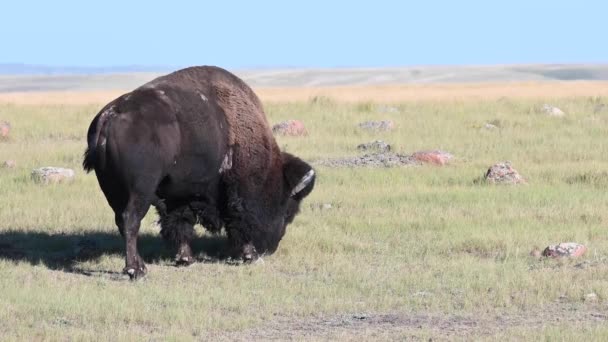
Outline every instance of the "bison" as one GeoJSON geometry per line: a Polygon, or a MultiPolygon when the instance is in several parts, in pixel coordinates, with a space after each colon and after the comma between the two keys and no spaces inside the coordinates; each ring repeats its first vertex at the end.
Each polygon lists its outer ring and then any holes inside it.
{"type": "Polygon", "coordinates": [[[151,206],[155,206],[160,217],[161,235],[176,248],[176,263],[186,265],[194,262],[190,246],[195,224],[199,223],[212,232],[219,232],[224,228],[229,242],[229,255],[251,261],[264,253],[272,254],[299,210],[300,201],[312,191],[315,181],[315,172],[310,165],[289,153],[281,152],[271,132],[260,100],[242,80],[224,69],[210,66],[201,66],[183,69],[153,80],[107,104],[94,118],[88,130],[83,166],[87,172],[94,170],[100,187],[115,215],[115,222],[126,243],[126,266],[123,271],[133,280],[146,274],[146,267],[138,252],[137,241],[140,222],[151,206]]]}

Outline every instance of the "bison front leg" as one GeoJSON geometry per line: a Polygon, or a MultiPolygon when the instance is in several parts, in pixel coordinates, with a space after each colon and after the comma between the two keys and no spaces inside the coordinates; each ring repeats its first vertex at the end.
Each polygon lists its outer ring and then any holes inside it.
{"type": "Polygon", "coordinates": [[[191,241],[194,235],[194,225],[196,222],[196,218],[190,207],[184,206],[169,211],[160,219],[161,229],[161,234],[167,243],[178,250],[177,251],[175,259],[177,266],[187,266],[193,263],[194,259],[190,244],[191,241]]]}
{"type": "Polygon", "coordinates": [[[229,242],[229,255],[233,258],[238,259],[242,259],[246,263],[255,262],[259,257],[255,247],[251,241],[238,229],[228,229],[227,231],[229,242]]]}

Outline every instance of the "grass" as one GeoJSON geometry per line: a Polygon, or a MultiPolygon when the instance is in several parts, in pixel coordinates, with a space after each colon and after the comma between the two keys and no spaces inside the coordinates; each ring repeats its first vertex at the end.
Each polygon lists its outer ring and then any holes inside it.
{"type": "MultiPolygon", "coordinates": [[[[310,134],[305,138],[278,137],[279,146],[310,161],[357,154],[357,144],[383,138],[403,154],[423,149],[445,149],[457,157],[451,165],[380,169],[334,169],[318,166],[318,182],[276,253],[260,264],[241,266],[202,261],[187,268],[172,267],[171,252],[162,244],[152,211],[144,220],[140,245],[151,272],[143,282],[130,283],[118,273],[124,265],[123,245],[107,205],[93,175],[85,175],[80,167],[88,123],[103,104],[71,99],[65,104],[21,100],[0,103],[0,119],[12,122],[11,139],[0,142],[0,162],[11,158],[18,163],[16,169],[0,169],[0,334],[3,340],[77,340],[342,339],[433,339],[604,340],[608,291],[608,239],[604,231],[608,220],[607,184],[608,120],[606,113],[593,113],[598,103],[608,103],[603,83],[595,88],[589,85],[571,96],[544,86],[525,97],[527,86],[502,85],[496,89],[517,88],[508,96],[471,97],[474,91],[464,87],[461,96],[410,98],[410,94],[391,104],[395,109],[384,113],[382,103],[363,98],[359,103],[329,92],[321,99],[267,99],[266,110],[271,123],[292,118],[303,120],[310,134]],[[493,163],[507,159],[529,182],[517,187],[483,185],[475,182],[493,163]],[[537,260],[528,255],[533,248],[573,240],[590,248],[583,258],[572,260],[537,260]],[[76,181],[68,184],[41,186],[30,181],[31,168],[52,165],[77,169],[76,181]],[[371,134],[356,128],[359,121],[392,119],[397,127],[393,132],[371,134]],[[564,118],[548,117],[537,110],[547,102],[567,112],[564,118]],[[86,242],[96,245],[92,254],[83,252],[86,242]],[[320,203],[333,203],[330,210],[318,210],[320,203]],[[492,130],[482,128],[489,121],[500,127],[492,130]],[[596,293],[597,301],[584,300],[588,293],[596,293]]],[[[200,231],[194,248],[201,260],[223,242],[200,231]]]]}

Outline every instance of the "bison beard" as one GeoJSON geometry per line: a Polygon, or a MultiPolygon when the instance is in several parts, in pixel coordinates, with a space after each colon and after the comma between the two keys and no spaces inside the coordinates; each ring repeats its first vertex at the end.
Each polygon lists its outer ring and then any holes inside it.
{"type": "Polygon", "coordinates": [[[111,102],[103,108],[90,125],[87,137],[88,146],[82,166],[88,171],[95,170],[100,187],[114,212],[117,226],[126,243],[126,266],[124,270],[133,280],[145,274],[146,268],[138,252],[137,238],[141,220],[153,204],[160,215],[161,236],[177,249],[176,262],[181,265],[188,265],[194,261],[190,246],[195,224],[199,223],[212,232],[226,231],[230,244],[230,255],[249,261],[255,259],[259,253],[271,253],[276,250],[288,224],[292,222],[299,210],[299,203],[314,189],[315,173],[309,165],[296,157],[280,151],[269,127],[259,99],[245,83],[225,70],[214,67],[192,67],[158,78],[111,102]]]}

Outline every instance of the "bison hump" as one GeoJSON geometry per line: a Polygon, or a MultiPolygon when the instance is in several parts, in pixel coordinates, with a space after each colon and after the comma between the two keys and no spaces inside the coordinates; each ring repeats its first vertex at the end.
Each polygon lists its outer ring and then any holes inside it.
{"type": "Polygon", "coordinates": [[[248,144],[246,143],[260,142],[260,138],[271,134],[269,126],[260,102],[253,92],[247,92],[239,87],[235,87],[228,84],[219,83],[212,85],[212,90],[216,97],[218,104],[224,112],[229,126],[229,141],[230,145],[238,145],[243,146],[248,144]]]}

